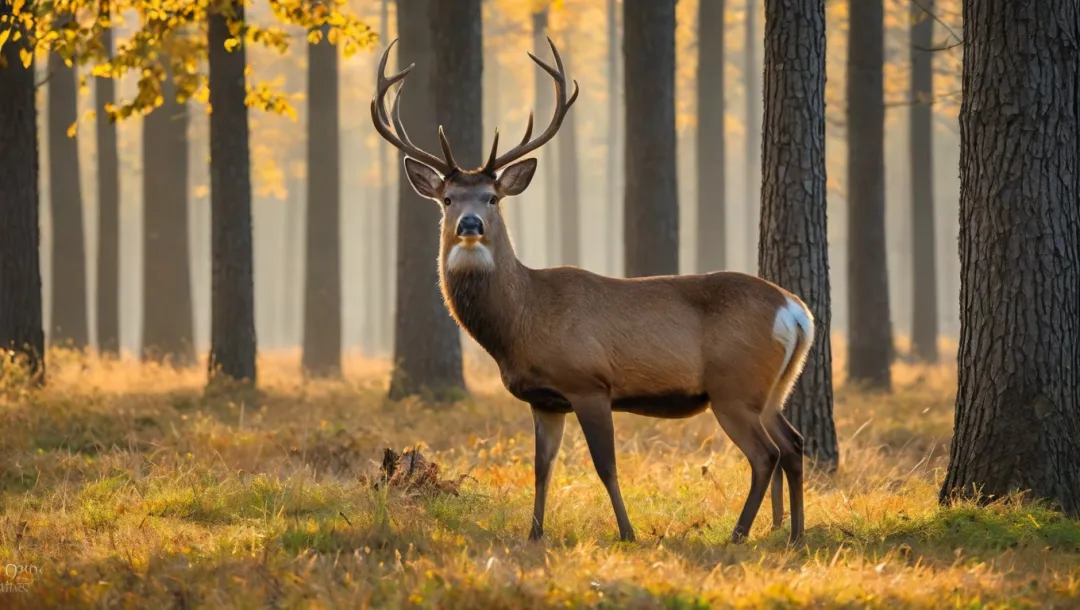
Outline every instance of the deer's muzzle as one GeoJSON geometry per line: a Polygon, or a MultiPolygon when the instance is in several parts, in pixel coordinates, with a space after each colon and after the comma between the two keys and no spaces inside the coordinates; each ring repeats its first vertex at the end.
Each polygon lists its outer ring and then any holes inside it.
{"type": "Polygon", "coordinates": [[[456,233],[458,237],[481,237],[484,233],[484,228],[482,219],[478,216],[473,214],[468,214],[461,217],[457,226],[456,233]]]}

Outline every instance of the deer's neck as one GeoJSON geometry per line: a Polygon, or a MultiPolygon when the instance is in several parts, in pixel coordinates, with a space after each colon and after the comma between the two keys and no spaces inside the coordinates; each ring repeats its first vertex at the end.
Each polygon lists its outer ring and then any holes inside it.
{"type": "Polygon", "coordinates": [[[525,319],[530,285],[528,269],[517,259],[509,240],[501,240],[490,247],[493,263],[490,267],[465,265],[457,266],[450,264],[452,245],[444,246],[439,262],[441,287],[445,302],[457,322],[501,365],[513,358],[516,330],[525,319]]]}

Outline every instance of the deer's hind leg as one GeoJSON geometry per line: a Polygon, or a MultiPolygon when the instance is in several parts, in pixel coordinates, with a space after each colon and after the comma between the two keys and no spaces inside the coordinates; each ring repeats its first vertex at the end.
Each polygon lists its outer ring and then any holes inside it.
{"type": "Polygon", "coordinates": [[[791,526],[789,541],[794,543],[801,537],[804,526],[804,516],[803,437],[790,423],[780,410],[769,408],[762,419],[770,436],[777,444],[780,451],[779,467],[775,471],[772,490],[772,506],[774,518],[774,527],[780,527],[783,515],[783,499],[782,474],[787,476],[790,498],[791,526]]]}
{"type": "Polygon", "coordinates": [[[731,538],[733,542],[741,542],[748,536],[766,493],[771,479],[780,459],[781,451],[766,431],[761,418],[762,412],[761,407],[746,400],[733,399],[722,401],[713,400],[712,409],[720,425],[735,444],[748,459],[751,469],[751,483],[748,495],[734,529],[731,538]]]}

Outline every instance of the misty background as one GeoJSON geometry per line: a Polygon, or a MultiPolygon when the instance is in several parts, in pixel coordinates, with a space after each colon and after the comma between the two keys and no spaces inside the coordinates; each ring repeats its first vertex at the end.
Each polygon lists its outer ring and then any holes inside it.
{"type": "MultiPolygon", "coordinates": [[[[582,91],[556,141],[536,152],[542,167],[528,192],[504,203],[519,258],[532,268],[560,264],[559,239],[563,234],[557,188],[552,191],[544,172],[558,173],[560,142],[574,128],[580,196],[579,223],[581,266],[601,274],[622,275],[622,32],[611,56],[608,0],[568,0],[539,12],[528,2],[499,0],[484,2],[484,130],[487,143],[499,126],[504,150],[521,138],[529,111],[536,108],[538,125],[546,124],[551,110],[537,107],[536,84],[550,88],[549,77],[538,78],[529,50],[550,61],[550,50],[533,36],[536,13],[546,13],[548,30],[582,91]],[[609,188],[608,141],[615,126],[614,197],[609,188]],[[613,68],[619,92],[616,116],[610,114],[608,90],[613,68]]],[[[382,34],[379,46],[340,61],[342,348],[347,352],[388,357],[392,350],[398,156],[375,132],[368,112],[381,46],[396,36],[396,2],[352,0],[349,7],[382,34]]],[[[299,347],[303,330],[305,168],[306,118],[322,109],[309,107],[305,99],[307,47],[300,28],[290,28],[298,37],[284,56],[255,44],[246,48],[253,79],[288,94],[298,118],[256,111],[250,112],[255,264],[255,316],[259,350],[299,347]]],[[[725,15],[726,197],[728,269],[756,274],[761,142],[747,142],[747,115],[760,131],[761,95],[746,99],[746,75],[753,75],[752,91],[760,90],[764,14],[761,1],[750,0],[757,10],[751,48],[746,47],[746,0],[728,0],[725,15]]],[[[886,1],[885,131],[886,231],[892,322],[902,352],[911,326],[913,277],[908,133],[909,3],[886,1]]],[[[958,129],[960,48],[954,45],[961,24],[958,2],[937,2],[935,27],[934,183],[939,325],[943,337],[958,335],[958,129]]],[[[827,1],[827,147],[829,244],[833,333],[844,336],[847,324],[845,64],[847,28],[846,2],[827,1]]],[[[143,271],[142,117],[134,116],[118,124],[120,175],[120,349],[135,354],[141,347],[143,271]]],[[[696,272],[696,179],[697,0],[680,0],[677,5],[677,113],[680,221],[680,273],[696,272]]],[[[208,115],[203,101],[188,101],[189,239],[196,350],[208,350],[210,325],[210,227],[208,115]]],[[[96,81],[80,69],[78,144],[80,170],[69,179],[79,181],[86,243],[87,315],[91,342],[96,345],[96,264],[98,211],[93,89],[96,81]]],[[[38,87],[44,328],[51,329],[53,240],[49,185],[48,86],[38,87]]],[[[137,78],[130,74],[117,82],[117,101],[134,98],[137,78]]],[[[261,25],[273,22],[265,4],[248,7],[248,18],[261,25]]],[[[124,40],[138,24],[114,23],[116,40],[124,40]]],[[[47,78],[48,63],[37,62],[39,83],[47,78]]],[[[423,86],[411,83],[408,95],[423,95],[423,86]]],[[[479,166],[483,159],[458,159],[466,165],[479,166]]],[[[621,3],[612,2],[618,29],[621,3]]],[[[387,70],[396,70],[396,51],[387,70]]]]}

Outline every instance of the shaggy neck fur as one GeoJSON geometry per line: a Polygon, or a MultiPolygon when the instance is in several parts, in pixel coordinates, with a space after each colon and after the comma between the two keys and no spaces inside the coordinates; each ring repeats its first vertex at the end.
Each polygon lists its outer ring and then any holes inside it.
{"type": "Polygon", "coordinates": [[[466,251],[455,243],[443,243],[440,259],[440,284],[446,305],[459,324],[499,363],[514,358],[511,348],[516,329],[525,318],[528,295],[528,269],[517,259],[509,238],[502,233],[487,246],[487,251],[466,251]]]}

